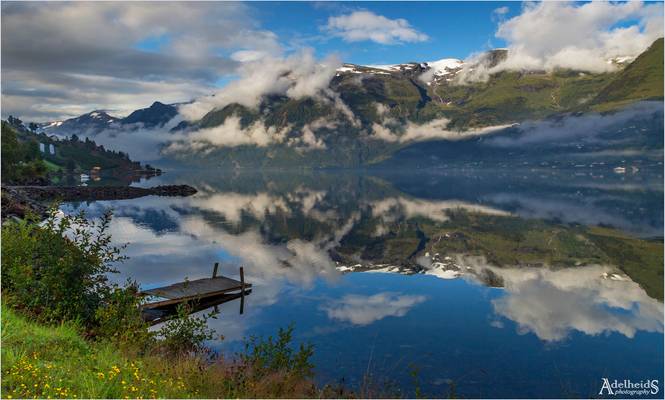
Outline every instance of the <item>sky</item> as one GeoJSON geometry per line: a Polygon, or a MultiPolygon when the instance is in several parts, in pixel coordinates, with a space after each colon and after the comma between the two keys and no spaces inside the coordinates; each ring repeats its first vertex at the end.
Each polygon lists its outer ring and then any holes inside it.
{"type": "Polygon", "coordinates": [[[2,1],[2,118],[12,114],[28,121],[49,121],[76,116],[97,109],[104,109],[119,117],[158,100],[166,103],[185,102],[218,93],[217,98],[230,99],[234,97],[220,92],[228,88],[233,95],[247,96],[247,90],[239,91],[237,81],[253,86],[258,79],[263,85],[252,94],[283,90],[262,76],[280,80],[268,71],[273,66],[294,68],[302,63],[301,76],[308,81],[290,93],[301,95],[326,88],[327,81],[309,79],[311,75],[330,75],[330,70],[319,68],[319,64],[385,64],[453,58],[466,59],[491,48],[508,47],[513,55],[510,68],[568,66],[597,71],[605,65],[604,57],[617,54],[637,54],[663,33],[662,3],[553,3],[485,2],[296,2],[206,3],[73,2],[30,3],[2,1]]]}

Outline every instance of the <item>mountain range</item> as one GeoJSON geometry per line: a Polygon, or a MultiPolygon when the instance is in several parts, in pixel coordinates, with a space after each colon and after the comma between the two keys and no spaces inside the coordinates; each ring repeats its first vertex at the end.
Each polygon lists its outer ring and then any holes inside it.
{"type": "Polygon", "coordinates": [[[156,101],[150,107],[133,111],[132,113],[123,118],[117,118],[110,115],[104,110],[95,110],[77,117],[61,121],[55,121],[39,125],[39,131],[49,134],[61,135],[94,136],[106,130],[113,129],[157,128],[162,127],[178,114],[177,104],[166,104],[156,101]]]}
{"type": "Polygon", "coordinates": [[[616,65],[612,72],[594,73],[565,69],[550,71],[516,71],[500,68],[510,50],[498,49],[487,52],[469,62],[453,59],[392,65],[364,65],[344,64],[336,70],[324,95],[294,98],[283,95],[264,95],[256,108],[234,103],[211,110],[199,120],[185,122],[178,119],[178,104],[153,103],[150,107],[135,111],[125,118],[115,118],[100,109],[72,119],[41,125],[40,130],[49,134],[94,136],[108,129],[135,130],[141,128],[153,129],[165,138],[162,152],[165,157],[189,163],[235,167],[279,167],[288,166],[311,167],[356,166],[380,163],[400,150],[419,142],[472,140],[487,134],[504,134],[509,127],[524,122],[593,112],[604,113],[613,112],[638,101],[663,99],[663,41],[661,37],[637,58],[619,57],[607,62],[616,65]],[[230,132],[244,139],[230,144],[209,139],[215,135],[222,137],[230,132]],[[168,145],[174,131],[181,142],[178,146],[168,145]],[[189,136],[200,139],[194,147],[188,141],[189,136]]]}

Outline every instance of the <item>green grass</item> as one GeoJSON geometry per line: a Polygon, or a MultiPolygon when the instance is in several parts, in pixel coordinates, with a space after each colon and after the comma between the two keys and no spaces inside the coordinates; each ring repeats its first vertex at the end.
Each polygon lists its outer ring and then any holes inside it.
{"type": "Polygon", "coordinates": [[[72,324],[49,326],[40,325],[29,321],[4,305],[2,311],[2,398],[27,398],[31,397],[44,398],[91,398],[186,397],[197,397],[197,393],[175,376],[158,371],[146,370],[146,364],[154,361],[147,359],[131,360],[121,354],[117,348],[108,344],[88,342],[81,337],[76,326],[72,324]]]}
{"type": "Polygon", "coordinates": [[[432,88],[432,97],[452,104],[442,107],[445,114],[452,118],[454,126],[461,128],[516,122],[527,119],[542,118],[557,113],[577,109],[593,99],[600,91],[613,78],[615,74],[586,74],[573,71],[557,71],[548,73],[544,72],[525,73],[517,72],[502,72],[492,76],[488,82],[463,85],[444,85],[432,88]]]}
{"type": "Polygon", "coordinates": [[[663,86],[664,82],[663,77],[664,70],[663,65],[663,38],[660,38],[651,45],[648,50],[644,52],[603,89],[593,101],[592,109],[599,111],[607,111],[615,109],[634,101],[652,99],[663,99],[663,86]]]}
{"type": "Polygon", "coordinates": [[[245,373],[230,361],[221,360],[210,362],[195,356],[181,356],[173,359],[162,355],[143,355],[126,352],[111,344],[86,340],[80,335],[77,326],[69,323],[47,326],[30,321],[2,303],[2,398],[216,398],[251,397],[258,398],[289,397],[293,398],[314,397],[322,395],[309,380],[276,372],[266,375],[252,376],[251,371],[245,373]]]}
{"type": "Polygon", "coordinates": [[[44,160],[45,165],[46,165],[48,173],[49,172],[57,172],[63,169],[62,167],[48,160],[44,160]]]}

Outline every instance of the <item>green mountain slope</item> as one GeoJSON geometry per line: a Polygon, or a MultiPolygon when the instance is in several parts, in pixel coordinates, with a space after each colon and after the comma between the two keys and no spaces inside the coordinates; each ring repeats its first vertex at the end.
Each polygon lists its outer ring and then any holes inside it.
{"type": "Polygon", "coordinates": [[[614,109],[634,101],[648,99],[663,100],[663,76],[664,72],[663,65],[663,37],[655,41],[655,42],[633,62],[622,71],[610,82],[601,91],[592,102],[592,109],[602,111],[614,109]]]}
{"type": "Polygon", "coordinates": [[[589,101],[603,89],[614,77],[616,73],[590,74],[575,71],[564,70],[552,72],[501,72],[491,77],[488,82],[463,85],[450,84],[438,86],[432,89],[432,97],[440,102],[441,112],[452,120],[452,125],[458,129],[509,123],[546,117],[553,114],[572,110],[589,101]]]}
{"type": "Polygon", "coordinates": [[[427,64],[411,63],[387,68],[369,67],[347,64],[331,81],[329,94],[315,98],[291,99],[285,96],[267,96],[256,109],[234,103],[211,111],[199,121],[192,124],[189,129],[213,128],[225,124],[231,117],[239,119],[241,128],[245,130],[256,124],[262,124],[270,133],[272,139],[262,145],[248,144],[233,147],[203,146],[203,150],[182,151],[173,156],[185,161],[236,167],[309,167],[358,166],[376,163],[389,157],[400,148],[411,145],[415,141],[400,139],[405,133],[428,129],[427,124],[437,120],[436,129],[459,131],[545,118],[572,112],[613,110],[634,101],[663,98],[663,40],[659,39],[630,65],[615,72],[601,73],[588,73],[572,70],[538,71],[504,71],[491,75],[487,81],[461,84],[454,79],[442,77],[426,82],[419,78],[429,69],[427,64]],[[315,146],[303,140],[309,130],[318,142],[315,146]]]}

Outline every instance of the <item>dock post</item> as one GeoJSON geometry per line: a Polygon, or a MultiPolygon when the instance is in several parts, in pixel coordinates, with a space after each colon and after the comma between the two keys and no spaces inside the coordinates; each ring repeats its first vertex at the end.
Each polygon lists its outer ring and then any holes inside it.
{"type": "Polygon", "coordinates": [[[216,278],[217,276],[219,263],[217,262],[215,262],[213,271],[212,278],[216,278]]]}
{"type": "Polygon", "coordinates": [[[244,273],[244,269],[241,265],[239,268],[240,279],[241,283],[241,295],[240,310],[240,314],[243,314],[244,310],[244,304],[245,288],[244,273]]]}

